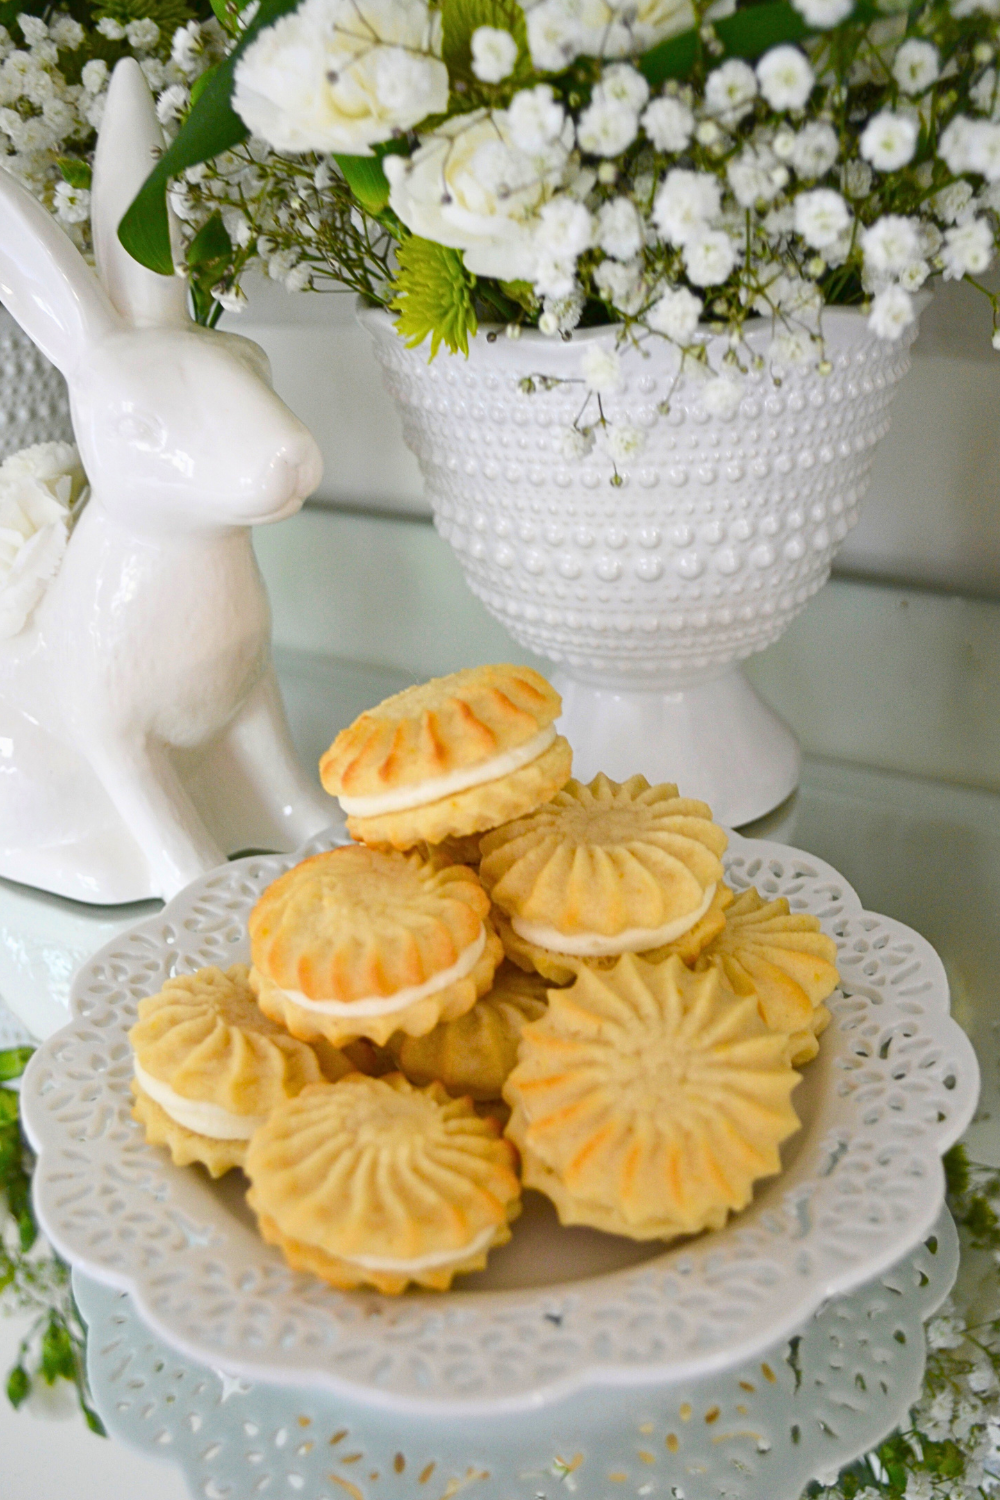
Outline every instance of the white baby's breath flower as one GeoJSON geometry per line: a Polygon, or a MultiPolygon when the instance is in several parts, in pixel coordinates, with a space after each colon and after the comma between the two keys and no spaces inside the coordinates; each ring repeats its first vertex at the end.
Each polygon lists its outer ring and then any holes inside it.
{"type": "Polygon", "coordinates": [[[769,105],[776,111],[803,109],[815,85],[815,76],[807,59],[797,47],[783,44],[773,48],[764,55],[757,64],[757,74],[761,92],[769,105]]]}
{"type": "Polygon", "coordinates": [[[101,59],[93,59],[85,64],[81,72],[81,81],[84,88],[88,93],[99,94],[107,84],[108,76],[108,70],[107,63],[101,59]]]}
{"type": "Polygon", "coordinates": [[[744,394],[741,386],[736,380],[723,376],[707,380],[701,391],[701,399],[706,411],[724,421],[729,421],[734,417],[744,394]]]}
{"type": "Polygon", "coordinates": [[[604,69],[594,92],[604,98],[612,99],[624,104],[631,110],[638,113],[648,101],[650,92],[649,85],[645,78],[636,68],[626,63],[616,63],[604,69]]]}
{"type": "Polygon", "coordinates": [[[853,0],[793,0],[793,4],[810,26],[826,29],[837,25],[849,15],[853,9],[853,0]]]}
{"type": "Polygon", "coordinates": [[[146,18],[131,21],[126,24],[125,35],[130,47],[139,52],[152,52],[156,47],[160,38],[160,29],[157,23],[151,19],[146,18]]]}
{"type": "Polygon", "coordinates": [[[995,68],[991,67],[985,70],[969,89],[969,97],[974,107],[982,113],[993,116],[997,101],[997,73],[995,68]]]}
{"type": "Polygon", "coordinates": [[[880,292],[873,301],[868,320],[869,326],[877,336],[890,341],[896,341],[914,321],[916,315],[910,295],[898,285],[891,285],[880,292]]]}
{"type": "Polygon", "coordinates": [[[595,444],[595,437],[592,429],[582,430],[572,427],[563,432],[558,439],[558,449],[568,461],[580,460],[588,456],[593,451],[595,444]]]}
{"type": "Polygon", "coordinates": [[[873,178],[872,170],[868,163],[854,159],[845,163],[841,176],[841,183],[842,189],[848,198],[856,200],[866,197],[871,189],[873,178]]]}
{"type": "Polygon", "coordinates": [[[911,37],[901,45],[893,62],[893,75],[904,93],[911,95],[919,94],[937,80],[940,70],[940,63],[937,49],[929,42],[911,37]]]}
{"type": "Polygon", "coordinates": [[[594,342],[587,345],[583,352],[580,363],[581,374],[588,390],[598,394],[610,393],[618,389],[621,383],[622,375],[620,358],[616,350],[604,344],[594,342]]]}
{"type": "Polygon", "coordinates": [[[541,71],[560,72],[567,66],[582,48],[584,36],[583,28],[573,7],[564,0],[544,0],[528,10],[527,29],[529,48],[535,67],[541,71]]]}
{"type": "Polygon", "coordinates": [[[172,84],[159,97],[156,102],[156,112],[160,123],[166,125],[178,120],[182,117],[188,106],[190,99],[190,92],[187,87],[181,84],[172,84]]]}
{"type": "Polygon", "coordinates": [[[884,215],[861,233],[860,240],[866,266],[875,273],[901,274],[911,263],[921,258],[921,247],[916,225],[908,218],[897,215],[884,215]]]}
{"type": "Polygon", "coordinates": [[[981,175],[989,182],[1000,181],[1000,124],[977,120],[970,123],[965,136],[965,152],[968,170],[981,175]]]}
{"type": "Polygon", "coordinates": [[[37,48],[49,38],[49,29],[45,20],[38,16],[22,13],[18,18],[18,24],[28,46],[32,48],[37,48]]]}
{"type": "Polygon", "coordinates": [[[850,211],[843,197],[834,190],[821,188],[800,194],[795,201],[795,228],[809,246],[821,250],[834,243],[851,222],[850,211]]]}
{"type": "Polygon", "coordinates": [[[686,148],[694,131],[695,121],[691,110],[678,99],[670,97],[661,97],[649,104],[641,118],[641,122],[646,134],[656,149],[664,152],[679,153],[686,148]]]}
{"type": "Polygon", "coordinates": [[[736,252],[732,241],[725,232],[708,230],[685,241],[683,248],[683,257],[689,280],[697,286],[715,286],[726,280],[736,262],[736,252]]]}
{"type": "Polygon", "coordinates": [[[643,243],[642,225],[638,212],[631,201],[624,197],[617,197],[602,205],[599,212],[596,237],[598,245],[609,255],[621,261],[629,260],[637,254],[643,243]]]}
{"type": "Polygon", "coordinates": [[[192,80],[202,71],[204,50],[199,23],[190,20],[185,26],[177,28],[174,33],[171,46],[171,62],[187,77],[192,80]]]}
{"type": "Polygon", "coordinates": [[[994,257],[994,241],[992,228],[987,220],[980,218],[946,231],[941,252],[944,279],[960,279],[967,274],[979,275],[988,269],[994,257]]]}
{"type": "Polygon", "coordinates": [[[882,111],[870,120],[860,138],[859,147],[861,155],[879,171],[894,171],[909,163],[915,152],[918,134],[918,122],[910,116],[897,114],[890,111],[882,111]]]}
{"type": "Polygon", "coordinates": [[[615,464],[626,463],[640,454],[646,446],[646,433],[640,429],[626,423],[614,423],[604,430],[602,441],[602,447],[615,464]]]}
{"type": "Polygon", "coordinates": [[[58,570],[67,545],[72,506],[81,498],[86,483],[75,446],[64,443],[46,443],[16,453],[0,465],[0,639],[18,635],[43,596],[48,583],[58,570]]]}
{"type": "Polygon", "coordinates": [[[899,275],[899,285],[909,292],[915,292],[924,284],[931,272],[931,268],[925,260],[921,259],[910,263],[899,275]]]}
{"type": "Polygon", "coordinates": [[[806,179],[816,179],[825,175],[836,162],[839,152],[839,143],[837,135],[832,126],[824,122],[809,122],[793,138],[787,158],[799,176],[806,179]]]}
{"type": "Polygon", "coordinates": [[[947,223],[956,223],[972,203],[974,195],[971,185],[965,179],[959,179],[934,195],[931,201],[934,211],[938,218],[947,223]]]}
{"type": "Polygon", "coordinates": [[[769,363],[786,367],[803,365],[814,357],[814,345],[807,329],[801,327],[778,325],[767,349],[767,358],[769,363]]]}
{"type": "Polygon", "coordinates": [[[757,95],[757,79],[752,68],[745,62],[739,59],[730,59],[709,74],[705,86],[705,107],[711,114],[724,118],[726,122],[734,124],[745,116],[753,107],[753,101],[757,95]]]}
{"type": "Polygon", "coordinates": [[[233,107],[253,132],[280,150],[317,150],[372,155],[372,146],[448,107],[448,70],[440,60],[441,17],[420,0],[401,5],[394,0],[305,0],[299,9],[262,31],[245,52],[236,67],[233,107]]]}
{"type": "Polygon", "coordinates": [[[226,312],[237,314],[243,312],[248,302],[246,295],[238,286],[227,288],[220,285],[213,288],[211,293],[213,300],[219,303],[226,312]]]}
{"type": "Polygon", "coordinates": [[[535,291],[539,296],[559,299],[569,295],[575,286],[577,257],[592,244],[593,220],[585,206],[567,195],[561,195],[547,202],[541,209],[535,234],[535,245],[538,257],[533,277],[535,291]]]}
{"type": "Polygon", "coordinates": [[[753,147],[748,144],[737,158],[732,159],[727,166],[727,177],[734,195],[742,207],[750,208],[759,203],[768,203],[785,187],[789,179],[789,171],[766,146],[753,147]]]}
{"type": "Polygon", "coordinates": [[[956,115],[941,134],[938,144],[938,152],[952,173],[957,176],[970,168],[968,155],[969,133],[975,122],[963,115],[956,115]]]}
{"type": "Polygon", "coordinates": [[[544,0],[534,4],[527,0],[529,44],[536,67],[543,70],[561,70],[578,54],[606,58],[627,57],[640,54],[666,38],[695,26],[695,12],[690,0],[544,0]]]}
{"type": "Polygon", "coordinates": [[[530,153],[541,151],[559,138],[565,123],[565,110],[556,99],[552,86],[541,84],[530,90],[523,90],[516,93],[511,101],[507,114],[512,142],[520,150],[530,153]]]}
{"type": "Polygon", "coordinates": [[[480,26],[473,32],[471,40],[472,70],[477,78],[488,83],[498,83],[511,74],[516,63],[518,50],[516,41],[510,31],[489,26],[480,26]]]}
{"type": "Polygon", "coordinates": [[[49,32],[53,41],[60,50],[75,51],[79,49],[84,42],[86,34],[82,25],[71,17],[62,13],[54,17],[49,27],[49,32]]]}
{"type": "Polygon", "coordinates": [[[670,289],[663,293],[646,314],[645,321],[649,328],[682,345],[689,344],[696,330],[703,311],[703,301],[685,287],[670,289]]]}
{"type": "Polygon", "coordinates": [[[74,224],[86,222],[90,213],[90,192],[86,189],[73,186],[67,182],[63,181],[56,184],[54,199],[54,206],[57,217],[65,223],[74,224]]]}
{"type": "Polygon", "coordinates": [[[582,150],[592,155],[616,157],[632,143],[638,131],[638,115],[625,101],[605,96],[595,87],[591,102],[580,118],[577,129],[577,140],[582,150]]]}
{"type": "Polygon", "coordinates": [[[640,312],[647,298],[647,290],[642,278],[642,267],[640,262],[622,263],[608,258],[599,264],[594,273],[594,281],[614,307],[626,315],[633,316],[640,312]]]}
{"type": "Polygon", "coordinates": [[[657,191],[652,210],[653,221],[665,239],[674,246],[682,246],[694,235],[702,232],[719,213],[721,206],[721,188],[719,182],[709,174],[674,168],[669,172],[657,191]]]}

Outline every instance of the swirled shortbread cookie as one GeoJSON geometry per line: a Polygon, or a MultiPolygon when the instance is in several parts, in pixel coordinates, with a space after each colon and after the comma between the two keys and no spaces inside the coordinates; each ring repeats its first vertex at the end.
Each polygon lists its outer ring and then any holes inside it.
{"type": "Polygon", "coordinates": [[[411,1283],[446,1291],[455,1274],[484,1269],[488,1251],[510,1239],[509,1224],[521,1207],[514,1147],[500,1137],[496,1120],[477,1117],[469,1100],[451,1099],[439,1083],[418,1090],[396,1073],[379,1080],[353,1075],[340,1082],[307,1088],[293,1104],[275,1110],[251,1141],[245,1168],[252,1184],[247,1200],[257,1216],[264,1239],[279,1246],[289,1263],[345,1290],[367,1285],[395,1295],[411,1283]]]}
{"type": "Polygon", "coordinates": [[[490,903],[474,871],[463,865],[445,865],[396,852],[384,853],[357,844],[319,854],[288,871],[264,892],[248,919],[254,968],[251,977],[262,1010],[304,1041],[323,1036],[335,1046],[363,1036],[382,1046],[397,1029],[416,1036],[466,1012],[490,986],[503,950],[487,918],[490,903]]]}
{"type": "Polygon", "coordinates": [[[696,975],[675,956],[656,966],[628,954],[607,974],[582,967],[572,987],[550,991],[547,1014],[523,1028],[518,1061],[503,1090],[513,1112],[506,1131],[522,1154],[524,1184],[550,1196],[564,1224],[584,1224],[637,1239],[668,1239],[720,1226],[751,1199],[754,1181],[780,1171],[779,1145],[799,1127],[789,1096],[799,1079],[788,1059],[787,1037],[764,1026],[754,1000],[734,997],[715,968],[696,975]]]}
{"type": "Polygon", "coordinates": [[[351,836],[375,847],[411,848],[423,842],[437,846],[449,839],[462,839],[524,814],[549,799],[569,779],[572,758],[569,743],[554,730],[562,701],[544,678],[529,668],[502,664],[467,669],[403,691],[364,714],[339,734],[319,763],[323,787],[340,800],[351,836]]]}
{"type": "Polygon", "coordinates": [[[332,1048],[323,1068],[313,1050],[261,1013],[249,983],[247,966],[237,964],[225,972],[213,967],[169,979],[158,994],[139,1001],[138,1020],[128,1034],[135,1056],[133,1116],[143,1124],[149,1143],[168,1146],[177,1166],[201,1161],[215,1177],[243,1162],[249,1137],[274,1106],[324,1076],[343,1076],[352,1066],[332,1048]]]}

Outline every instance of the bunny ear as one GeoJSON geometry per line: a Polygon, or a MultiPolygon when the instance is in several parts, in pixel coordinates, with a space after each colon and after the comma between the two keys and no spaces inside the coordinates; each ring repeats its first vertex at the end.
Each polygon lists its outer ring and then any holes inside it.
{"type": "Polygon", "coordinates": [[[119,61],[111,80],[99,134],[93,176],[91,208],[95,259],[100,278],[117,311],[134,327],[189,325],[186,281],[180,277],[163,276],[140,265],[126,251],[117,237],[120,222],[163,150],[164,142],[151,93],[138,63],[130,57],[119,61]]]}
{"type": "Polygon", "coordinates": [[[0,301],[51,362],[70,378],[94,344],[121,326],[119,318],[84,259],[50,214],[5,170],[0,167],[0,301]]]}

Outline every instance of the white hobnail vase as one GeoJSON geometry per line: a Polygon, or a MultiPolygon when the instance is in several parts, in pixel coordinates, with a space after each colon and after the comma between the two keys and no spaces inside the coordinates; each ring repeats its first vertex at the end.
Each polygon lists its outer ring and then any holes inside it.
{"type": "Polygon", "coordinates": [[[50,364],[4,308],[0,307],[0,462],[24,448],[48,441],[73,441],[73,435],[66,384],[61,374],[50,364]]]}
{"type": "MultiPolygon", "coordinates": [[[[616,345],[615,328],[580,329],[566,342],[529,331],[516,340],[480,328],[467,357],[407,348],[386,312],[368,309],[360,313],[402,417],[405,439],[418,458],[438,530],[457,553],[470,588],[522,645],[557,664],[554,680],[563,697],[562,727],[574,747],[574,774],[585,780],[602,770],[618,780],[638,770],[708,801],[721,821],[738,826],[776,807],[797,785],[801,753],[793,734],[754,692],[738,663],[775,642],[828,576],[835,550],[856,521],[896,384],[909,367],[915,326],[893,344],[876,337],[856,309],[826,309],[822,325],[829,373],[805,367],[749,369],[738,411],[727,417],[707,411],[700,379],[677,380],[677,353],[665,340],[649,340],[647,354],[623,349],[621,386],[601,401],[609,423],[633,425],[647,434],[642,455],[615,470],[599,444],[586,459],[567,459],[562,438],[585,402],[580,357],[589,342],[616,345]],[[564,382],[545,390],[537,376],[564,382]],[[533,394],[521,386],[535,376],[533,394]]],[[[764,355],[772,337],[764,321],[746,335],[751,351],[764,355]]],[[[726,344],[709,342],[710,363],[718,369],[726,344]]]]}

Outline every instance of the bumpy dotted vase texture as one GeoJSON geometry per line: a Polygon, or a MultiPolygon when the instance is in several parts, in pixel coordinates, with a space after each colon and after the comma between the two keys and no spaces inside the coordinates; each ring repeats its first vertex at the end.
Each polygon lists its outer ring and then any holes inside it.
{"type": "Polygon", "coordinates": [[[62,376],[44,357],[34,344],[20,329],[4,308],[0,307],[0,462],[23,448],[44,442],[73,440],[67,390],[62,376]]]}
{"type": "MultiPolygon", "coordinates": [[[[836,548],[856,521],[878,441],[886,433],[894,387],[909,367],[913,328],[894,344],[876,338],[858,311],[827,308],[822,321],[829,369],[769,366],[735,378],[744,392],[734,412],[718,416],[705,407],[703,382],[688,376],[678,384],[678,352],[662,339],[621,351],[622,383],[600,399],[609,424],[635,427],[646,436],[642,452],[614,468],[600,440],[582,460],[565,457],[565,436],[587,400],[581,357],[592,342],[615,348],[614,329],[578,330],[567,343],[528,332],[515,341],[480,330],[467,358],[407,349],[384,312],[361,313],[421,469],[438,529],[459,556],[469,587],[522,645],[558,664],[564,684],[591,688],[567,705],[584,737],[577,749],[580,771],[625,772],[626,766],[587,765],[587,723],[601,712],[600,694],[680,694],[688,710],[700,686],[731,678],[713,716],[746,712],[748,686],[734,687],[733,665],[773,643],[826,580],[836,548]],[[544,390],[537,377],[554,377],[562,383],[544,390]],[[536,377],[533,394],[522,389],[526,377],[536,377]]],[[[766,353],[772,329],[762,323],[746,340],[754,353],[766,353]]],[[[725,345],[718,338],[709,344],[711,365],[718,370],[725,345]]],[[[592,395],[579,425],[590,425],[599,413],[592,395]]],[[[669,716],[658,715],[656,732],[671,735],[669,716]]],[[[785,744],[785,779],[798,768],[785,744]]],[[[627,736],[634,756],[635,723],[627,736]]]]}

